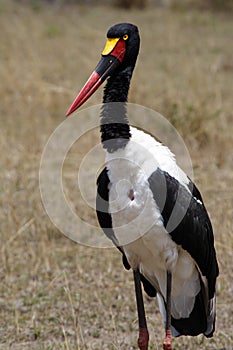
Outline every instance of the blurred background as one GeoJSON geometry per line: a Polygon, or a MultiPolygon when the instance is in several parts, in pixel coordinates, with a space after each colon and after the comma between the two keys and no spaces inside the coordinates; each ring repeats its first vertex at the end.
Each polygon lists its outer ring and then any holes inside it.
{"type": "MultiPolygon", "coordinates": [[[[65,118],[65,112],[97,63],[105,43],[106,31],[113,24],[125,21],[138,25],[141,37],[141,49],[131,86],[129,101],[154,109],[165,116],[175,127],[184,139],[192,159],[194,171],[194,179],[202,193],[214,227],[220,271],[217,287],[217,320],[215,338],[207,340],[201,338],[181,338],[174,341],[174,349],[209,349],[233,350],[232,301],[233,215],[233,154],[232,150],[233,132],[233,107],[232,92],[233,54],[232,50],[233,26],[232,0],[199,0],[195,1],[152,0],[98,1],[94,0],[72,1],[54,0],[42,1],[36,0],[26,1],[0,0],[0,118],[1,122],[0,193],[0,230],[1,234],[0,293],[0,349],[107,349],[137,349],[137,320],[132,277],[132,273],[123,269],[120,255],[116,249],[96,249],[79,245],[64,237],[52,224],[44,211],[41,201],[38,180],[40,160],[43,149],[51,133],[65,118]]],[[[95,214],[87,209],[79,196],[73,196],[78,165],[86,152],[100,138],[97,132],[92,135],[86,135],[68,155],[64,172],[64,183],[77,211],[88,221],[96,222],[95,214]]],[[[155,301],[145,297],[151,340],[150,350],[161,348],[163,333],[162,321],[155,301]]],[[[99,89],[84,107],[100,103],[103,89],[99,89]]]]}

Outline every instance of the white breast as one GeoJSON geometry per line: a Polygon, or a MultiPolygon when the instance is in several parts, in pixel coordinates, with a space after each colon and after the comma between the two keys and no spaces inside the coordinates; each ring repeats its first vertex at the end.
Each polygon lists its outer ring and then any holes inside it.
{"type": "Polygon", "coordinates": [[[166,270],[169,269],[173,271],[172,306],[172,314],[174,318],[184,317],[188,317],[194,305],[195,297],[200,290],[200,286],[198,272],[192,259],[188,253],[174,243],[164,227],[160,211],[155,202],[151,191],[149,187],[148,178],[158,167],[162,170],[166,171],[186,187],[189,181],[187,177],[181,169],[177,166],[174,156],[167,147],[162,145],[150,136],[139,130],[131,128],[132,137],[126,147],[115,152],[107,155],[106,160],[110,182],[109,195],[109,210],[111,214],[114,232],[118,240],[120,245],[124,247],[125,254],[132,268],[139,268],[144,275],[156,288],[165,298],[166,292],[166,270]],[[129,194],[132,189],[135,197],[131,200],[129,194]]]}

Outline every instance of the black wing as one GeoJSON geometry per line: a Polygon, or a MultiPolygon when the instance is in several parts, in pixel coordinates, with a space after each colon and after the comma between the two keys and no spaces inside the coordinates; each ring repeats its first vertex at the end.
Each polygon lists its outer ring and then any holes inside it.
{"type": "Polygon", "coordinates": [[[163,218],[165,228],[167,229],[173,240],[176,244],[181,245],[183,249],[187,251],[195,261],[204,277],[205,275],[208,281],[209,297],[210,299],[214,297],[216,280],[219,272],[214,245],[214,239],[212,227],[208,214],[202,200],[200,193],[195,185],[191,186],[193,190],[192,194],[172,176],[158,168],[148,179],[151,190],[152,190],[154,199],[160,210],[163,218]]]}
{"type": "Polygon", "coordinates": [[[187,185],[190,191],[196,199],[200,200],[203,204],[203,200],[200,192],[196,186],[191,180],[192,179],[188,178],[189,180],[189,181],[188,185],[187,185]]]}
{"type": "Polygon", "coordinates": [[[122,260],[123,258],[123,263],[126,269],[130,270],[130,266],[124,253],[122,248],[120,246],[118,241],[112,228],[112,221],[111,216],[109,213],[109,187],[110,181],[108,176],[106,166],[102,171],[98,177],[97,182],[97,188],[96,207],[96,211],[99,224],[108,238],[112,240],[113,244],[120,250],[123,255],[122,260]]]}
{"type": "MultiPolygon", "coordinates": [[[[113,244],[119,249],[122,254],[122,259],[124,267],[128,270],[131,268],[129,264],[122,248],[119,244],[112,227],[112,221],[111,216],[109,213],[109,187],[110,181],[107,173],[107,169],[105,167],[98,177],[97,182],[96,210],[98,221],[105,234],[108,238],[112,240],[113,244]]],[[[140,274],[140,277],[144,287],[145,292],[152,297],[156,296],[156,290],[144,276],[140,274]]]]}

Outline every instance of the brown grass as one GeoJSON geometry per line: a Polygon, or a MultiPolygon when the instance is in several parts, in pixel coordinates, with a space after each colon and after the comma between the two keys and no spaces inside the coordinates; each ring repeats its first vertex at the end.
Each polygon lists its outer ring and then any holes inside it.
{"type": "MultiPolygon", "coordinates": [[[[33,6],[23,6],[11,1],[2,0],[0,4],[0,78],[1,152],[0,203],[1,258],[0,271],[0,349],[136,349],[137,324],[132,274],[123,270],[119,253],[113,249],[95,249],[78,245],[67,239],[53,227],[42,207],[38,185],[38,172],[41,153],[50,134],[64,118],[65,111],[97,62],[104,43],[105,31],[111,24],[122,21],[129,21],[137,24],[140,28],[142,40],[141,50],[130,93],[130,101],[155,109],[170,119],[184,138],[192,157],[195,173],[195,180],[202,192],[214,226],[220,271],[217,288],[217,330],[214,338],[209,340],[181,338],[174,341],[174,349],[221,349],[229,350],[233,348],[232,305],[232,264],[233,238],[232,234],[233,178],[233,162],[232,143],[233,137],[232,92],[232,18],[226,14],[184,10],[180,11],[158,8],[149,8],[143,11],[135,10],[129,12],[114,8],[75,6],[63,7],[45,6],[33,1],[33,6]]],[[[163,333],[161,318],[155,301],[146,298],[146,306],[151,337],[151,349],[161,349],[163,333]]],[[[99,90],[86,105],[91,105],[100,101],[102,95],[99,90]]],[[[87,139],[84,144],[87,149],[93,140],[87,139]]],[[[77,206],[81,198],[76,198],[77,206]]]]}

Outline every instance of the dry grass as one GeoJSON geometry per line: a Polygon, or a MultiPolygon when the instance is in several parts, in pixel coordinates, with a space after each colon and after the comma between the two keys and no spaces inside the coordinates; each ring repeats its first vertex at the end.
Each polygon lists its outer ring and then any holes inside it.
{"type": "MultiPolygon", "coordinates": [[[[232,230],[233,182],[233,165],[232,143],[233,137],[232,92],[232,18],[226,14],[184,11],[154,8],[141,11],[133,10],[129,12],[104,7],[46,7],[35,1],[32,7],[23,6],[11,1],[1,0],[0,5],[0,73],[1,117],[0,200],[1,204],[0,221],[1,240],[0,289],[0,349],[136,349],[137,325],[132,276],[122,268],[119,253],[112,249],[102,250],[84,247],[71,242],[58,232],[50,222],[42,207],[38,185],[38,172],[41,153],[48,137],[64,118],[64,114],[74,96],[96,64],[102,47],[106,30],[111,24],[122,21],[130,21],[140,26],[142,41],[140,56],[132,83],[130,100],[158,110],[172,121],[184,138],[192,157],[195,173],[195,179],[203,194],[213,222],[220,268],[217,290],[217,329],[215,337],[209,340],[181,338],[174,341],[174,349],[216,349],[233,350],[232,262],[233,242],[232,230]]],[[[163,335],[162,324],[155,301],[146,299],[146,306],[151,334],[151,349],[160,349],[163,335]]],[[[88,103],[90,105],[100,101],[102,95],[99,90],[88,103]]],[[[88,148],[93,140],[87,139],[83,146],[88,148]]],[[[78,206],[80,198],[76,198],[78,206]]]]}

